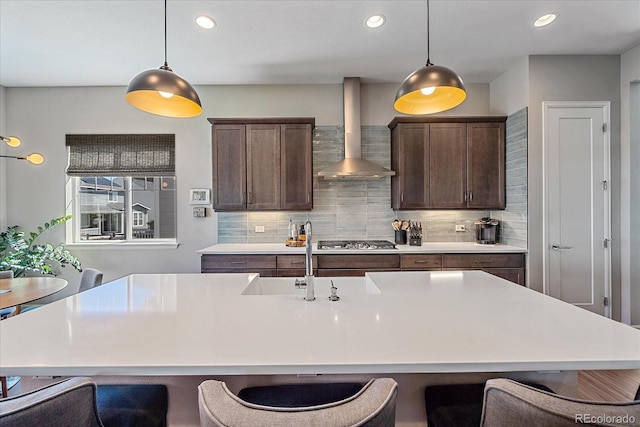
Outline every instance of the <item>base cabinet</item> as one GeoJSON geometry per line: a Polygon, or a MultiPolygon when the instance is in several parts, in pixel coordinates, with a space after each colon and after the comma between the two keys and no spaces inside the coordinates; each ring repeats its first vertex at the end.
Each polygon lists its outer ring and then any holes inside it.
{"type": "MultiPolygon", "coordinates": [[[[468,254],[446,254],[343,254],[313,255],[314,275],[321,277],[364,276],[366,272],[407,271],[430,271],[481,270],[518,284],[525,286],[525,257],[524,253],[468,254]]],[[[305,273],[305,255],[237,254],[202,254],[201,259],[201,273],[258,273],[264,277],[303,277],[305,273]]]]}

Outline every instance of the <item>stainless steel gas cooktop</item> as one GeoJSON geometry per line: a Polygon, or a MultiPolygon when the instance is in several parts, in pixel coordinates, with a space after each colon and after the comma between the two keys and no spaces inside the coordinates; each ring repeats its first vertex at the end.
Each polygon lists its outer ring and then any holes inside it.
{"type": "Polygon", "coordinates": [[[326,241],[319,240],[318,243],[318,250],[364,250],[387,249],[396,249],[395,244],[389,241],[383,240],[348,240],[326,241]]]}

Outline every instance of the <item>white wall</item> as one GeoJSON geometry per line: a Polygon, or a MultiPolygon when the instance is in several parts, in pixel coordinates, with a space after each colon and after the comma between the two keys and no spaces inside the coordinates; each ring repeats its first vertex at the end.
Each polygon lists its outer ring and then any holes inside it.
{"type": "Polygon", "coordinates": [[[613,316],[618,319],[620,315],[620,176],[620,56],[575,56],[530,56],[529,61],[529,98],[528,179],[530,286],[534,289],[541,291],[543,284],[543,257],[542,236],[543,232],[542,187],[542,101],[611,101],[611,129],[612,211],[612,235],[614,239],[612,246],[612,260],[613,316]]]}
{"type": "Polygon", "coordinates": [[[490,110],[492,115],[509,115],[522,109],[528,106],[529,98],[529,60],[527,56],[518,61],[504,73],[490,83],[490,110]]]}
{"type": "MultiPolygon", "coordinates": [[[[199,117],[188,119],[175,119],[156,116],[138,111],[124,102],[125,87],[19,88],[6,88],[6,123],[11,132],[21,137],[28,151],[41,151],[47,160],[38,168],[26,162],[7,163],[7,189],[0,187],[1,197],[6,197],[7,220],[10,225],[17,224],[26,230],[30,230],[53,218],[65,215],[65,169],[67,161],[64,135],[71,133],[174,133],[176,137],[176,162],[178,209],[177,233],[180,246],[176,249],[117,250],[74,247],[69,248],[87,266],[104,270],[105,282],[135,272],[200,272],[197,250],[217,242],[217,219],[215,214],[205,218],[192,218],[192,207],[188,203],[188,189],[193,188],[212,188],[209,117],[316,117],[316,125],[339,125],[343,123],[342,84],[330,85],[226,86],[210,86],[196,87],[203,104],[204,111],[199,117]]],[[[397,85],[362,85],[363,117],[367,124],[386,125],[395,114],[392,105],[397,85]]],[[[489,85],[469,85],[467,102],[450,111],[448,115],[485,115],[489,113],[489,85]]],[[[60,297],[75,292],[80,275],[66,268],[61,276],[70,280],[70,285],[60,297]]],[[[47,231],[46,239],[54,243],[64,243],[64,229],[47,231]]]]}
{"type": "Polygon", "coordinates": [[[620,213],[621,229],[620,239],[621,247],[621,291],[622,297],[621,318],[623,322],[640,326],[640,262],[640,207],[640,171],[638,167],[640,163],[640,45],[621,55],[621,74],[620,83],[621,105],[621,132],[620,136],[621,152],[621,209],[620,213]]]}

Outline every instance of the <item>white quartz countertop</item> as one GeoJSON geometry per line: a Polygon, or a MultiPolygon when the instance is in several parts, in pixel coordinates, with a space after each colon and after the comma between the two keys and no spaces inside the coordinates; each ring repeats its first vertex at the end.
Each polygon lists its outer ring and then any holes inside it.
{"type": "Polygon", "coordinates": [[[293,279],[260,277],[254,274],[134,274],[0,322],[0,375],[233,375],[268,374],[494,372],[599,369],[640,369],[640,331],[480,271],[371,273],[365,278],[316,278],[317,301],[303,301],[304,290],[293,290],[293,279]],[[334,281],[341,299],[335,303],[327,299],[329,279],[334,281]],[[242,295],[250,289],[272,295],[242,295]]]}
{"type": "MultiPolygon", "coordinates": [[[[391,253],[395,254],[418,253],[526,253],[527,249],[502,244],[488,245],[484,245],[467,242],[428,242],[424,243],[420,246],[400,245],[396,245],[396,249],[383,250],[379,249],[348,250],[340,249],[333,250],[327,249],[317,250],[317,242],[313,244],[313,251],[315,255],[328,254],[380,254],[391,253]]],[[[238,244],[225,243],[221,244],[216,244],[199,250],[198,253],[205,254],[305,254],[305,247],[288,247],[283,243],[270,243],[238,244]]]]}

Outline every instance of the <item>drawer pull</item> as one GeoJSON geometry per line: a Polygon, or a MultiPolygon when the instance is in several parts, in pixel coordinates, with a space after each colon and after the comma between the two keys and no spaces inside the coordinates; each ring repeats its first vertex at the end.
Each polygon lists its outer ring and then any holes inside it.
{"type": "Polygon", "coordinates": [[[229,264],[238,265],[246,265],[246,261],[233,261],[229,264]]]}
{"type": "Polygon", "coordinates": [[[304,261],[293,261],[289,263],[292,265],[301,265],[305,263],[304,261]]]}
{"type": "Polygon", "coordinates": [[[415,263],[418,264],[425,264],[429,262],[425,260],[424,260],[416,260],[415,263]]]}

